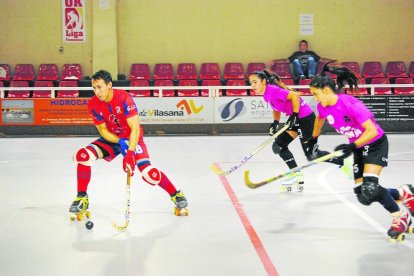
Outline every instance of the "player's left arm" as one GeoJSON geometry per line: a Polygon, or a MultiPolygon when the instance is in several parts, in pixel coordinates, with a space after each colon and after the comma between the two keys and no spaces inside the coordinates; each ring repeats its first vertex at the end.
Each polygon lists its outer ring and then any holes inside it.
{"type": "Polygon", "coordinates": [[[105,140],[113,143],[117,143],[119,139],[120,138],[116,135],[110,132],[107,128],[107,126],[105,122],[102,123],[97,125],[95,125],[99,133],[105,140]]]}
{"type": "Polygon", "coordinates": [[[369,119],[362,123],[362,125],[365,130],[361,136],[356,140],[354,142],[357,147],[358,147],[362,146],[366,144],[371,140],[378,135],[378,132],[372,119],[369,119]]]}
{"type": "Polygon", "coordinates": [[[128,127],[129,126],[131,130],[131,131],[129,139],[129,145],[128,150],[130,150],[135,151],[135,150],[137,146],[140,135],[140,124],[139,115],[137,114],[127,118],[128,127]]]}

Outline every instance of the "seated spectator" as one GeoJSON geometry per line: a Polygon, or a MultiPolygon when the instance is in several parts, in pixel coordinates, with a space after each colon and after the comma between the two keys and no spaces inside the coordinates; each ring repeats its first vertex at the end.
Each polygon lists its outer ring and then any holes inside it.
{"type": "Polygon", "coordinates": [[[307,78],[312,79],[316,72],[316,66],[320,59],[320,57],[314,52],[308,50],[308,42],[305,40],[301,40],[299,43],[299,51],[294,52],[288,59],[293,65],[293,73],[297,79],[303,79],[307,78]]]}

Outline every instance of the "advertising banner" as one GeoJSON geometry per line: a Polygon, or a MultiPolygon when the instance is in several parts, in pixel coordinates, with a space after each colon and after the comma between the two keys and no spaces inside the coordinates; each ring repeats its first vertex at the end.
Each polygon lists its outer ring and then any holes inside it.
{"type": "Polygon", "coordinates": [[[63,42],[69,43],[76,42],[86,42],[86,24],[85,15],[86,11],[85,4],[85,0],[62,0],[62,12],[63,42]]]}
{"type": "Polygon", "coordinates": [[[1,106],[2,112],[1,123],[4,125],[77,125],[94,124],[88,112],[87,105],[89,99],[80,99],[47,99],[25,100],[1,100],[1,106]]]}
{"type": "Polygon", "coordinates": [[[189,98],[175,97],[173,98],[133,98],[136,104],[139,112],[141,122],[144,124],[207,124],[214,123],[213,109],[214,99],[206,97],[195,98],[189,98]]]}

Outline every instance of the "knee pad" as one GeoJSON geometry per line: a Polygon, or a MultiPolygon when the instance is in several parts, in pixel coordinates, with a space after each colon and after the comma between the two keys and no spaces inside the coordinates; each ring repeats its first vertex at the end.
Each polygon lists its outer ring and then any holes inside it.
{"type": "Polygon", "coordinates": [[[359,202],[364,205],[368,206],[373,202],[369,200],[362,194],[361,187],[362,186],[359,186],[354,188],[354,192],[356,195],[359,202]]]}
{"type": "Polygon", "coordinates": [[[161,175],[162,173],[156,168],[151,165],[150,165],[146,167],[141,171],[143,180],[152,185],[157,185],[160,183],[162,175],[161,175]]]}
{"type": "Polygon", "coordinates": [[[73,157],[73,161],[80,164],[87,166],[91,166],[92,163],[98,159],[97,153],[95,151],[92,147],[88,146],[87,147],[83,147],[78,149],[75,153],[73,157]]]}
{"type": "Polygon", "coordinates": [[[277,140],[276,139],[273,143],[272,148],[273,152],[277,155],[279,155],[282,149],[283,148],[279,145],[277,140]]]}
{"type": "Polygon", "coordinates": [[[361,186],[361,192],[364,197],[373,202],[373,201],[377,201],[380,191],[382,187],[378,184],[378,178],[374,176],[365,176],[367,177],[363,177],[363,182],[361,186]]]}

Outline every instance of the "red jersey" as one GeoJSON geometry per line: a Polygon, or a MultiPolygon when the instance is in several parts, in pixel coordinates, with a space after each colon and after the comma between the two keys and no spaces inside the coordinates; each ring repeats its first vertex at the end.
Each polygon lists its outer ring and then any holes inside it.
{"type": "MultiPolygon", "coordinates": [[[[136,106],[131,96],[127,92],[123,90],[113,89],[113,98],[109,103],[101,101],[94,95],[88,104],[88,109],[91,116],[93,120],[95,125],[106,123],[107,128],[111,133],[115,134],[121,138],[129,138],[131,130],[126,120],[134,115],[138,115],[138,111],[136,106]]],[[[143,133],[141,128],[140,137],[143,133]]]]}

